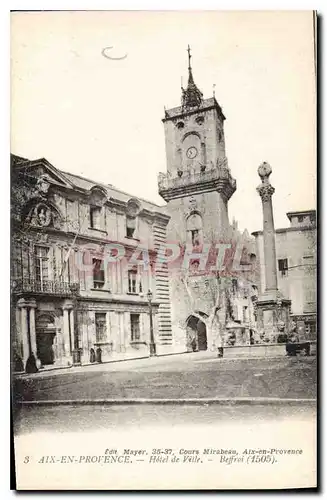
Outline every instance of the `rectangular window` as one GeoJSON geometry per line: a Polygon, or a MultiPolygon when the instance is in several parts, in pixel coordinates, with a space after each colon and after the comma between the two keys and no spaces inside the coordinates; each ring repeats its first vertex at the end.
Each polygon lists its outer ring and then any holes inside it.
{"type": "Polygon", "coordinates": [[[287,258],[285,259],[278,259],[278,269],[282,277],[283,276],[287,276],[288,272],[288,260],[287,258]]]}
{"type": "Polygon", "coordinates": [[[90,227],[94,229],[101,229],[101,208],[99,207],[90,207],[90,227]]]}
{"type": "Polygon", "coordinates": [[[49,258],[48,256],[49,252],[49,248],[40,246],[35,246],[34,252],[35,260],[35,278],[39,287],[41,291],[43,291],[49,278],[49,258]]]}
{"type": "Polygon", "coordinates": [[[248,310],[247,312],[248,307],[247,306],[243,306],[243,323],[247,323],[248,319],[248,310]]]}
{"type": "Polygon", "coordinates": [[[234,296],[238,291],[238,280],[234,278],[232,280],[232,292],[234,296]]]}
{"type": "Polygon", "coordinates": [[[103,342],[107,340],[107,328],[106,317],[106,313],[95,313],[96,336],[96,342],[103,342]]]}
{"type": "Polygon", "coordinates": [[[92,258],[93,270],[93,284],[94,288],[100,289],[104,287],[105,281],[104,268],[103,261],[104,260],[92,258]]]}
{"type": "Polygon", "coordinates": [[[86,253],[82,252],[83,251],[78,251],[77,256],[77,264],[78,276],[80,288],[80,290],[86,290],[86,273],[84,269],[86,269],[84,267],[87,262],[86,261],[86,253]]]}
{"type": "Polygon", "coordinates": [[[136,223],[136,218],[132,217],[127,217],[126,220],[126,236],[129,238],[133,238],[135,237],[136,223]]]}
{"type": "Polygon", "coordinates": [[[140,340],[140,314],[130,314],[131,330],[131,341],[135,341],[140,340]]]}
{"type": "Polygon", "coordinates": [[[305,326],[305,330],[306,340],[315,340],[316,338],[317,333],[316,332],[316,324],[314,323],[306,323],[305,326]]]}
{"type": "Polygon", "coordinates": [[[196,274],[199,273],[200,261],[199,259],[194,259],[190,260],[190,271],[192,274],[196,274]]]}
{"type": "Polygon", "coordinates": [[[128,271],[128,292],[130,293],[137,294],[142,293],[142,285],[139,273],[135,270],[134,269],[128,271]]]}
{"type": "Polygon", "coordinates": [[[199,245],[200,241],[199,240],[199,230],[195,229],[197,230],[193,230],[191,231],[192,239],[192,245],[195,246],[199,245]]]}

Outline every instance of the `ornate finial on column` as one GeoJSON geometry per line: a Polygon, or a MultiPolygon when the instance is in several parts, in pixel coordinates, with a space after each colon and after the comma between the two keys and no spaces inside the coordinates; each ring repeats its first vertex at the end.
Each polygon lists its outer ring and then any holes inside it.
{"type": "Polygon", "coordinates": [[[268,179],[272,172],[272,169],[269,163],[265,162],[262,162],[258,168],[258,174],[263,182],[268,179]]]}
{"type": "Polygon", "coordinates": [[[275,192],[275,188],[270,184],[269,177],[271,175],[272,171],[272,169],[268,162],[263,162],[258,168],[258,174],[261,178],[262,184],[257,187],[257,191],[263,201],[269,201],[274,193],[275,192]]]}

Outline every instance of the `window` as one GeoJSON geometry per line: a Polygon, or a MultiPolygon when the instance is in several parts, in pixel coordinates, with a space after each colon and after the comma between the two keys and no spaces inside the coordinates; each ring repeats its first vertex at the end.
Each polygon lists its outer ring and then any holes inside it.
{"type": "Polygon", "coordinates": [[[103,260],[94,258],[93,260],[92,258],[93,270],[93,287],[99,289],[104,287],[105,281],[104,271],[103,260]]]}
{"type": "Polygon", "coordinates": [[[200,243],[199,234],[199,230],[197,229],[193,229],[195,230],[191,230],[191,234],[192,242],[193,246],[198,246],[200,243]]]}
{"type": "Polygon", "coordinates": [[[35,277],[36,281],[40,284],[41,291],[43,291],[45,284],[49,277],[49,257],[48,259],[49,248],[40,246],[35,246],[35,277]]]}
{"type": "Polygon", "coordinates": [[[305,326],[306,340],[315,340],[316,338],[317,333],[316,332],[316,325],[317,324],[309,322],[311,323],[305,323],[305,326]]]}
{"type": "Polygon", "coordinates": [[[303,221],[303,216],[298,216],[298,223],[302,223],[303,221]]]}
{"type": "Polygon", "coordinates": [[[141,281],[140,276],[136,270],[129,270],[128,273],[128,289],[129,293],[138,294],[138,293],[142,293],[142,285],[141,281]]]}
{"type": "Polygon", "coordinates": [[[191,242],[193,246],[197,246],[202,244],[203,238],[202,223],[202,219],[200,215],[196,213],[192,213],[187,219],[186,224],[186,228],[188,236],[187,238],[188,242],[191,242]]]}
{"type": "Polygon", "coordinates": [[[192,274],[197,274],[199,271],[200,264],[200,260],[198,259],[193,259],[191,260],[190,261],[190,270],[192,274]]]}
{"type": "Polygon", "coordinates": [[[247,323],[248,319],[248,310],[247,312],[248,307],[247,306],[243,306],[243,323],[247,323]]]}
{"type": "Polygon", "coordinates": [[[232,281],[232,292],[234,296],[238,291],[238,280],[235,278],[233,278],[232,281]]]}
{"type": "Polygon", "coordinates": [[[101,229],[101,208],[99,207],[90,207],[90,227],[94,229],[101,229]]]}
{"type": "Polygon", "coordinates": [[[127,217],[126,220],[126,235],[128,238],[132,238],[135,237],[136,222],[136,218],[131,217],[127,217]]]}
{"type": "Polygon", "coordinates": [[[131,341],[136,341],[140,340],[140,314],[130,314],[131,328],[131,341]]]}
{"type": "Polygon", "coordinates": [[[278,269],[282,277],[287,276],[288,272],[288,260],[287,258],[285,259],[278,259],[278,269]]]}
{"type": "Polygon", "coordinates": [[[96,342],[102,342],[107,340],[107,330],[106,317],[106,313],[95,313],[96,336],[96,342]]]}

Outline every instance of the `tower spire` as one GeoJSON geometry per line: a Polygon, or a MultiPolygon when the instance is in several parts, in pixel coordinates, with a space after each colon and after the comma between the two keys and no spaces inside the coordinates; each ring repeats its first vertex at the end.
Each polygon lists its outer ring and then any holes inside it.
{"type": "Polygon", "coordinates": [[[192,71],[191,60],[191,49],[189,44],[187,49],[188,55],[188,74],[189,72],[188,81],[188,85],[185,91],[182,86],[182,107],[191,107],[200,106],[202,102],[203,98],[203,94],[197,87],[194,82],[192,71]]]}
{"type": "Polygon", "coordinates": [[[188,69],[190,72],[192,68],[191,67],[191,50],[189,44],[187,49],[188,55],[188,69]]]}

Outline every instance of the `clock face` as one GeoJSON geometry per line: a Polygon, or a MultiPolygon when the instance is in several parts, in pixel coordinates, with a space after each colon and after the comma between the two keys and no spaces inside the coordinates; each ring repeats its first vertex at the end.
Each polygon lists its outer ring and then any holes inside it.
{"type": "Polygon", "coordinates": [[[196,147],[193,146],[187,149],[186,154],[189,159],[193,159],[197,156],[198,152],[196,148],[196,147]]]}

